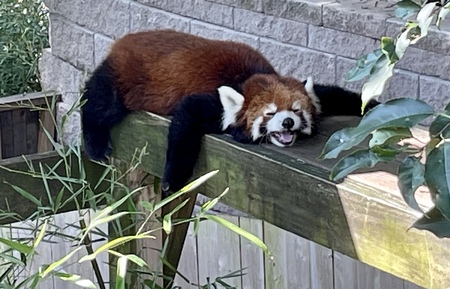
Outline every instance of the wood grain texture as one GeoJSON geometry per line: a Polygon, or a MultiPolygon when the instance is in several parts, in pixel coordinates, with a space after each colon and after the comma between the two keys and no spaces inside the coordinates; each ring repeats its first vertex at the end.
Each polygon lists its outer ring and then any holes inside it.
{"type": "MultiPolygon", "coordinates": [[[[264,255],[263,251],[258,247],[243,237],[240,237],[240,241],[241,263],[243,268],[246,268],[245,273],[247,274],[242,277],[242,289],[265,288],[264,255]]],[[[261,220],[253,219],[249,218],[239,217],[239,223],[240,227],[249,232],[253,234],[263,240],[263,223],[261,220]]]]}
{"type": "MultiPolygon", "coordinates": [[[[230,187],[230,191],[223,199],[224,203],[258,218],[375,267],[429,288],[441,288],[450,286],[450,269],[446,264],[450,257],[450,253],[447,249],[450,244],[450,240],[440,240],[425,232],[414,230],[406,231],[410,224],[420,216],[407,207],[401,197],[389,184],[395,184],[395,176],[390,173],[393,169],[389,166],[379,167],[387,173],[382,174],[382,179],[378,178],[378,184],[357,180],[353,176],[373,175],[378,173],[357,172],[339,184],[328,180],[329,167],[335,160],[330,160],[325,164],[316,160],[314,154],[320,150],[293,153],[301,147],[322,147],[323,143],[316,139],[302,140],[295,146],[281,151],[269,145],[255,146],[243,145],[235,142],[227,136],[206,136],[195,173],[195,177],[216,169],[221,170],[216,176],[200,187],[199,191],[210,197],[215,197],[226,187],[230,187]],[[379,181],[387,185],[382,186],[379,181]]],[[[165,118],[147,113],[136,112],[131,114],[112,130],[114,156],[124,160],[129,160],[135,148],[148,144],[149,155],[145,156],[142,167],[145,171],[157,176],[162,176],[165,157],[167,128],[169,121],[165,118]]],[[[350,118],[338,123],[334,117],[324,121],[322,125],[330,133],[342,127],[356,124],[350,118]]]]}

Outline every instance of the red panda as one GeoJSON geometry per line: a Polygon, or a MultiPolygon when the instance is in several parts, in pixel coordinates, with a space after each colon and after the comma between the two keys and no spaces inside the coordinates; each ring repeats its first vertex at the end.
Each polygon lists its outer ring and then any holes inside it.
{"type": "Polygon", "coordinates": [[[360,115],[361,96],[335,86],[314,85],[311,78],[304,82],[291,77],[280,76],[264,56],[246,44],[229,41],[212,40],[171,30],[157,30],[129,34],[117,40],[104,60],[86,83],[82,99],[87,100],[82,107],[82,122],[85,150],[91,159],[105,162],[111,151],[108,131],[131,111],[141,110],[163,115],[173,115],[169,130],[165,169],[163,179],[163,190],[166,194],[182,188],[191,176],[200,150],[201,137],[208,133],[229,133],[238,141],[245,143],[259,143],[263,138],[278,146],[285,147],[293,144],[298,134],[312,135],[319,114],[341,114],[360,115]]]}

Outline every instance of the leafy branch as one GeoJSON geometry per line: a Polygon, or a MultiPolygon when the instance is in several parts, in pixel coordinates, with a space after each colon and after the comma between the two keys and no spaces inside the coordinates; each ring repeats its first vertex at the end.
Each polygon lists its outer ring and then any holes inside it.
{"type": "MultiPolygon", "coordinates": [[[[398,170],[398,184],[403,198],[410,207],[423,213],[414,196],[417,189],[423,185],[427,186],[435,206],[414,223],[411,227],[432,231],[437,237],[450,237],[450,103],[441,111],[437,111],[424,101],[406,98],[400,98],[389,101],[370,110],[361,120],[357,127],[343,129],[336,132],[327,141],[319,158],[326,159],[338,157],[342,152],[353,148],[371,135],[368,148],[356,150],[346,155],[335,164],[330,173],[330,179],[337,180],[360,168],[373,168],[378,162],[391,162],[395,160],[401,160],[398,170]],[[429,140],[423,143],[412,134],[411,128],[430,117],[435,117],[429,128],[429,140]]],[[[450,1],[446,0],[436,1],[420,5],[410,0],[402,0],[397,3],[396,16],[407,21],[396,38],[382,37],[380,47],[360,58],[353,69],[347,74],[347,81],[352,82],[368,77],[362,88],[362,112],[370,100],[382,94],[388,81],[392,76],[395,65],[401,60],[409,46],[426,37],[433,22],[440,29],[443,22],[450,11],[450,1]],[[417,15],[415,20],[409,20],[413,15],[417,15]]]]}

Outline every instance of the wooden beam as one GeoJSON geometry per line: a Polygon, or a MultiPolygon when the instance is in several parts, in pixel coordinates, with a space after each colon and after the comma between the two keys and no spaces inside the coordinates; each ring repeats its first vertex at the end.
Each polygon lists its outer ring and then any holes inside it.
{"type": "Polygon", "coordinates": [[[52,103],[52,98],[55,97],[59,100],[60,96],[57,92],[53,91],[42,91],[44,92],[27,93],[9,96],[0,98],[0,111],[15,109],[21,105],[25,105],[28,107],[31,103],[35,106],[40,106],[52,103]]]}
{"type": "MultiPolygon", "coordinates": [[[[328,135],[343,126],[355,124],[355,118],[339,118],[326,119],[322,125],[324,134],[311,139],[298,141],[294,148],[278,149],[271,145],[252,146],[239,144],[227,136],[205,136],[201,155],[195,171],[195,177],[219,168],[219,173],[198,189],[208,197],[215,197],[227,187],[231,190],[223,199],[224,203],[255,217],[402,278],[428,288],[445,288],[450,286],[450,266],[448,266],[450,240],[437,238],[427,232],[416,230],[407,230],[412,222],[420,216],[405,205],[396,188],[395,175],[391,174],[394,168],[384,165],[377,166],[384,172],[370,173],[358,172],[346,178],[344,182],[338,184],[328,180],[329,167],[337,160],[318,162],[316,158],[328,135]]],[[[169,121],[165,118],[147,113],[137,112],[131,114],[111,131],[115,157],[124,160],[130,160],[135,148],[141,148],[147,144],[149,154],[143,158],[142,168],[151,174],[162,177],[166,148],[166,138],[169,121]]]]}

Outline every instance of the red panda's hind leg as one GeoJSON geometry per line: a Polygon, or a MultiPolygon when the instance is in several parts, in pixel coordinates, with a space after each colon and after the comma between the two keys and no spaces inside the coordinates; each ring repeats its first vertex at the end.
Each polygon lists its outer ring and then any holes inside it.
{"type": "Polygon", "coordinates": [[[221,127],[222,123],[223,107],[217,94],[200,94],[185,97],[174,112],[168,135],[168,147],[166,155],[166,161],[164,174],[162,182],[163,198],[179,190],[186,185],[192,175],[194,167],[197,161],[201,147],[201,141],[203,136],[208,133],[220,134],[223,133],[221,127]]]}
{"type": "Polygon", "coordinates": [[[115,87],[113,71],[108,59],[107,59],[95,70],[91,78],[86,82],[85,91],[81,99],[87,102],[81,107],[82,115],[82,121],[84,144],[85,151],[91,159],[99,161],[105,161],[111,152],[110,139],[110,130],[113,126],[124,118],[129,112],[124,105],[122,96],[115,87]]]}

